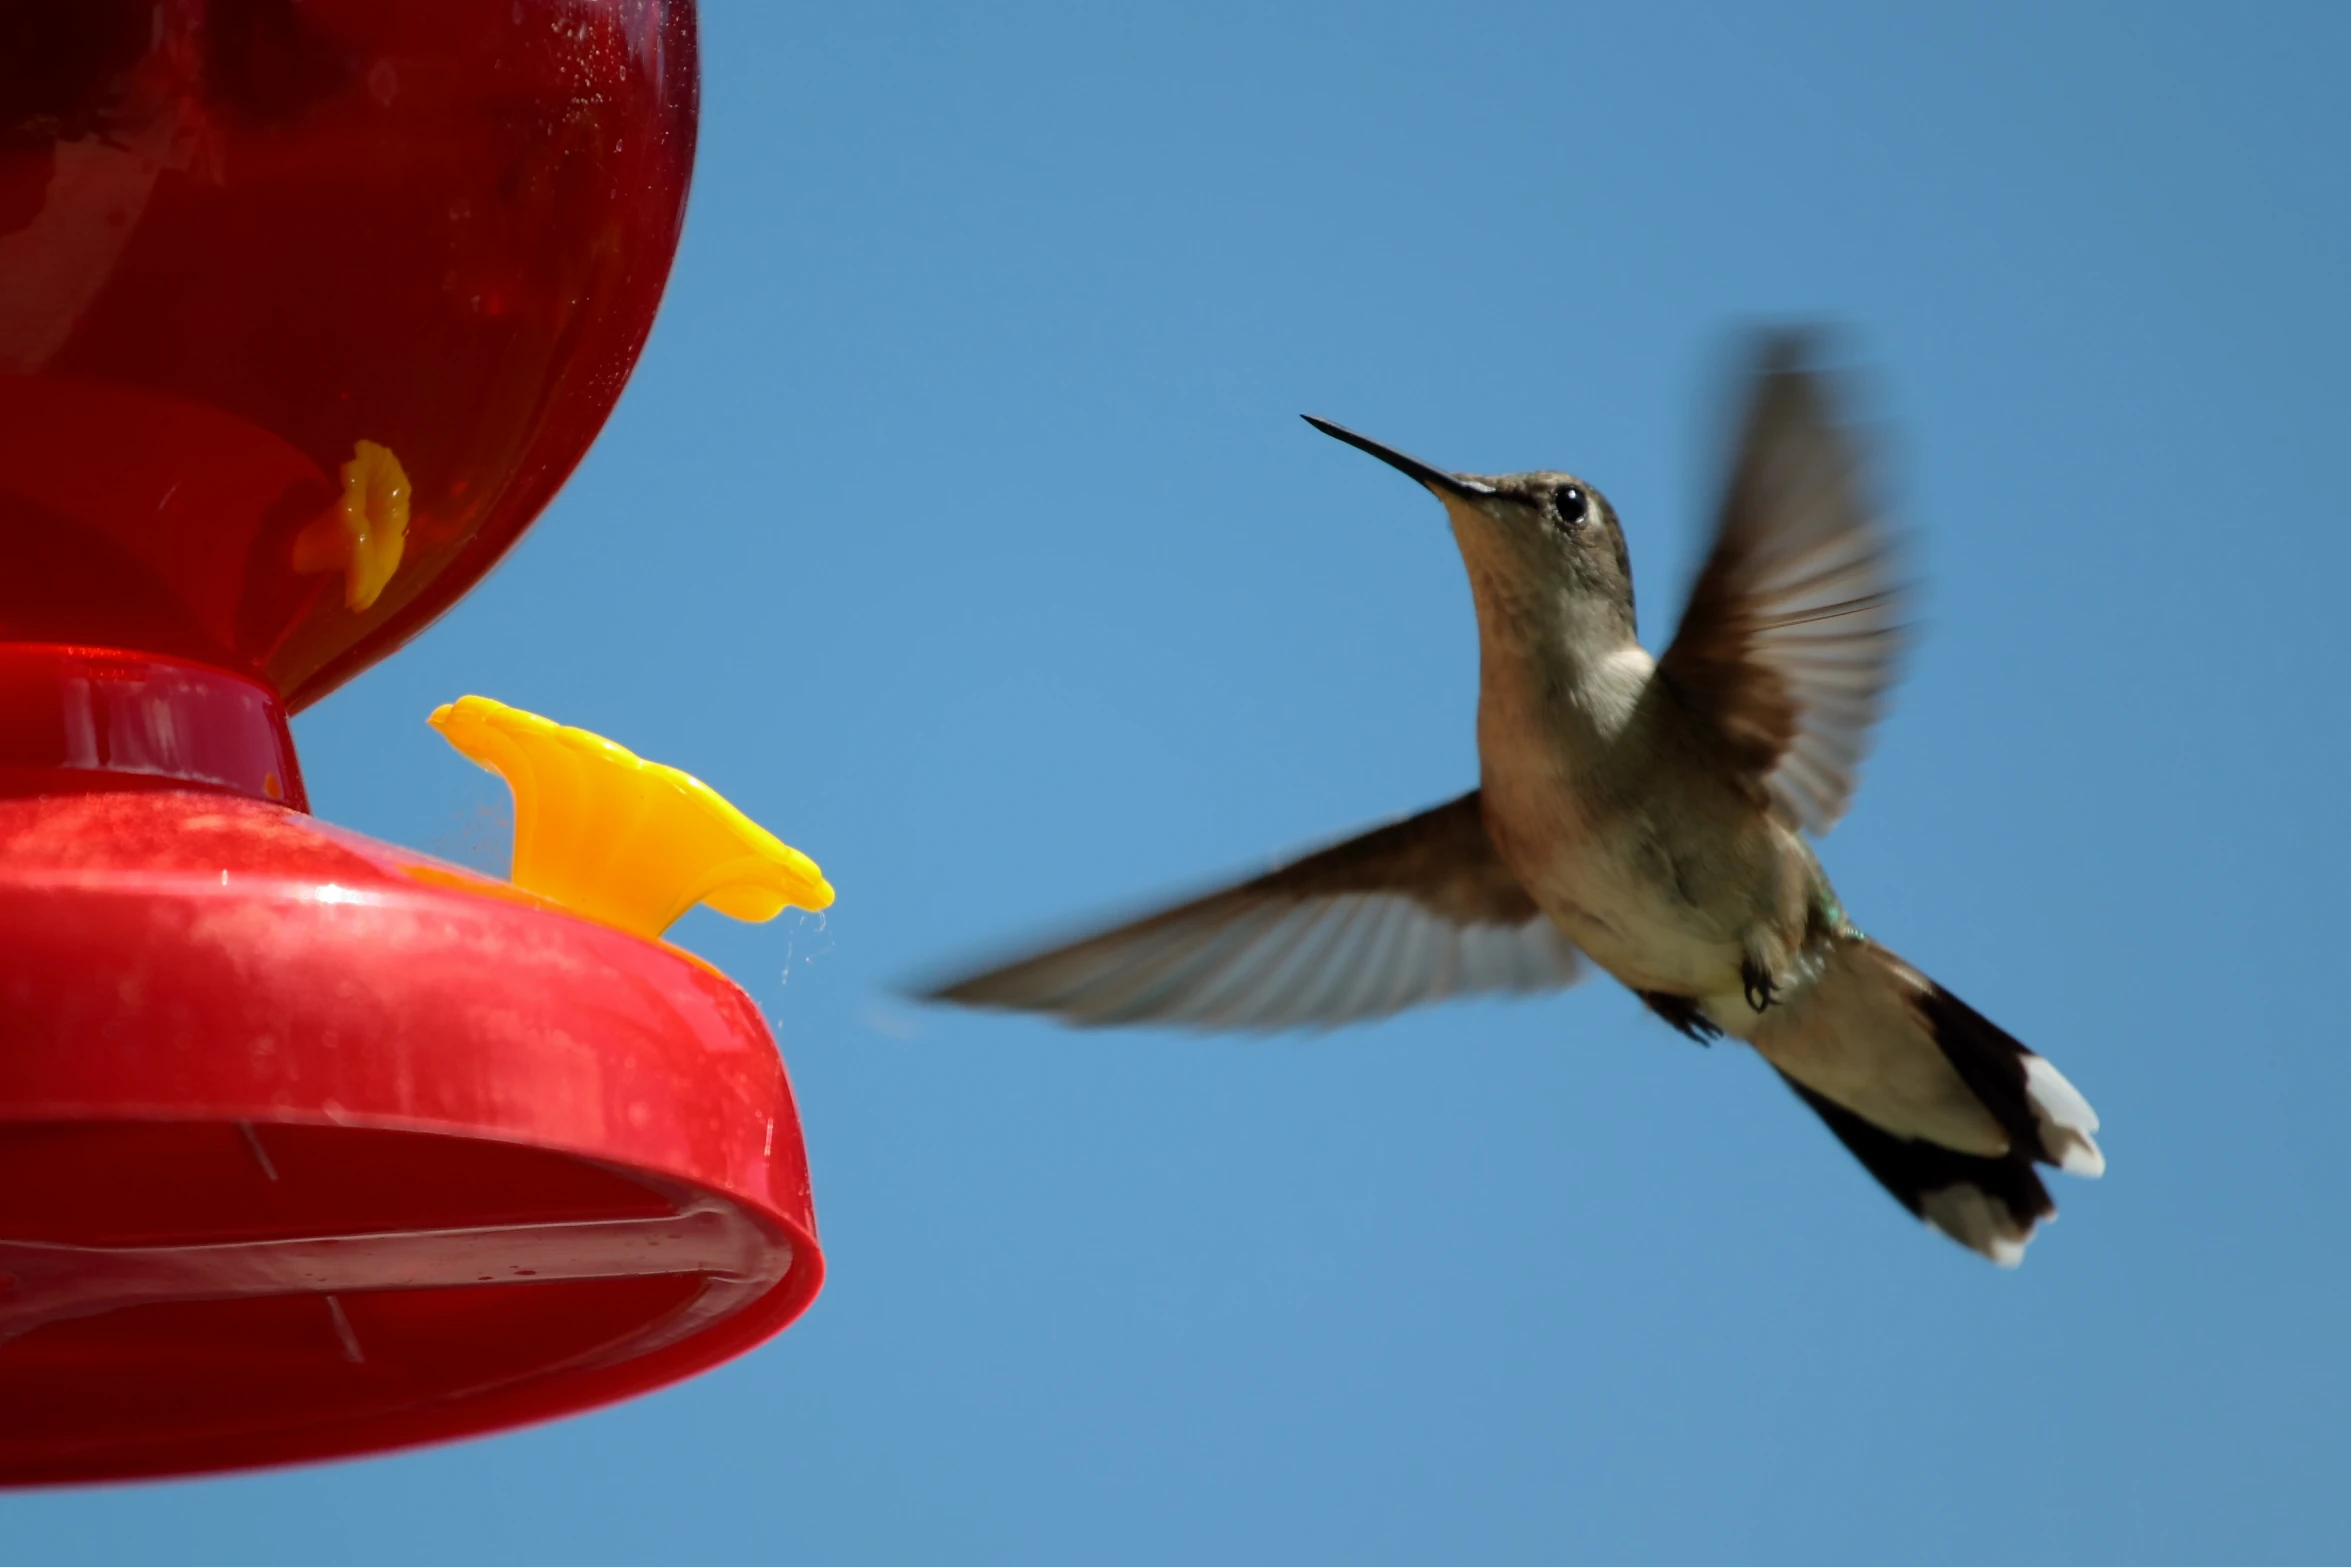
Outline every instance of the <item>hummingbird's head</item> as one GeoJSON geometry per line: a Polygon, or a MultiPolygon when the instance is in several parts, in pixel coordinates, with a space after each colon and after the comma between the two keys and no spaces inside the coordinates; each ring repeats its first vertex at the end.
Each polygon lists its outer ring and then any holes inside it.
{"type": "Polygon", "coordinates": [[[1607,646],[1634,640],[1634,598],[1628,551],[1614,510],[1600,492],[1572,474],[1548,470],[1492,477],[1444,471],[1327,421],[1306,416],[1317,429],[1381,459],[1421,483],[1444,504],[1468,571],[1482,618],[1501,613],[1528,627],[1542,627],[1607,646]]]}

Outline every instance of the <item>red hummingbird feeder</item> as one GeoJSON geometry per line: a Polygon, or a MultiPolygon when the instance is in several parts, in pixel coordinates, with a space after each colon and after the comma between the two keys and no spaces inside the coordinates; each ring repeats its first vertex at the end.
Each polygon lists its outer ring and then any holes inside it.
{"type": "Polygon", "coordinates": [[[740,988],[657,936],[692,901],[753,919],[831,898],[818,873],[695,781],[601,741],[471,697],[434,717],[460,749],[507,774],[517,799],[516,881],[481,877],[310,817],[286,718],[408,640],[489,571],[546,504],[605,419],[649,331],[679,234],[696,132],[696,33],[690,0],[39,0],[0,16],[0,1484],[181,1474],[331,1457],[491,1430],[616,1400],[699,1371],[776,1333],[806,1307],[822,1280],[799,1120],[772,1037],[740,988]]]}

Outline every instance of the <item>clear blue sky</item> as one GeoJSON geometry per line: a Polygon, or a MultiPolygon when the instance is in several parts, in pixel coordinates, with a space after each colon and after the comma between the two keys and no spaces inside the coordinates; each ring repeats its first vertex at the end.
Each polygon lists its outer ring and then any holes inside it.
{"type": "Polygon", "coordinates": [[[707,10],[703,156],[666,314],[604,439],[511,562],[427,637],[297,723],[319,811],[378,836],[467,856],[504,794],[423,726],[434,703],[481,690],[691,768],[820,860],[843,894],[825,925],[683,926],[776,1017],[806,1118],[832,1279],[807,1319],[756,1354],[676,1390],[557,1426],[396,1458],[224,1481],[0,1499],[11,1561],[285,1562],[2339,1562],[2351,1558],[2351,1267],[2338,1141],[2351,1075],[2343,998],[2351,262],[2340,8],[2112,5],[811,6],[731,1],[707,10]],[[2107,1180],[2055,1182],[2065,1211],[2018,1274],[1998,1272],[1909,1222],[1751,1055],[1687,1044],[1605,981],[1540,1003],[1459,1005],[1324,1038],[1224,1042],[915,1011],[889,989],[937,958],[1182,886],[1468,787],[1475,655],[1463,573],[1432,502],[1296,419],[1317,411],[1463,469],[1576,468],[1626,516],[1650,639],[1669,635],[1704,523],[1725,334],[1784,315],[1832,317],[1873,371],[1929,593],[1927,635],[1828,863],[1857,918],[2061,1064],[2104,1114],[2107,1180]]]}

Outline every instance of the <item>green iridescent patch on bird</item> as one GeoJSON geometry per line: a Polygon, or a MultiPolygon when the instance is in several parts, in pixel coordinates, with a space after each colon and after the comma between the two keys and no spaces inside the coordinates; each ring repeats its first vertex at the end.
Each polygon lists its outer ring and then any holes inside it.
{"type": "Polygon", "coordinates": [[[1857,940],[1867,939],[1864,933],[1849,917],[1832,889],[1824,879],[1815,884],[1810,914],[1812,924],[1817,930],[1857,940]]]}

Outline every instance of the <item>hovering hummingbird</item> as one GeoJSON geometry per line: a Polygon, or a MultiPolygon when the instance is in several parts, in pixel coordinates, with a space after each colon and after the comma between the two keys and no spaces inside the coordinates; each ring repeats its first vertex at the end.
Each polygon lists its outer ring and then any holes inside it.
{"type": "Polygon", "coordinates": [[[1564,988],[1596,962],[1681,1033],[1703,1042],[1727,1035],[1751,1045],[1911,1214],[1999,1264],[2013,1266],[2053,1203],[2034,1165],[2100,1176],[2095,1112],[2057,1068],[1857,928],[1804,836],[1824,836],[1844,813],[1903,645],[1904,592],[1890,535],[1874,508],[1857,438],[1836,419],[1834,387],[1793,334],[1763,344],[1711,547],[1671,646],[1655,659],[1637,641],[1629,557],[1615,510],[1590,483],[1556,470],[1490,477],[1445,471],[1312,415],[1314,427],[1399,469],[1441,501],[1469,574],[1480,638],[1479,789],[1223,890],[933,990],[928,999],[1052,1014],[1077,1025],[1156,1024],[1239,1030],[1336,1025],[1463,994],[1564,988]]]}

